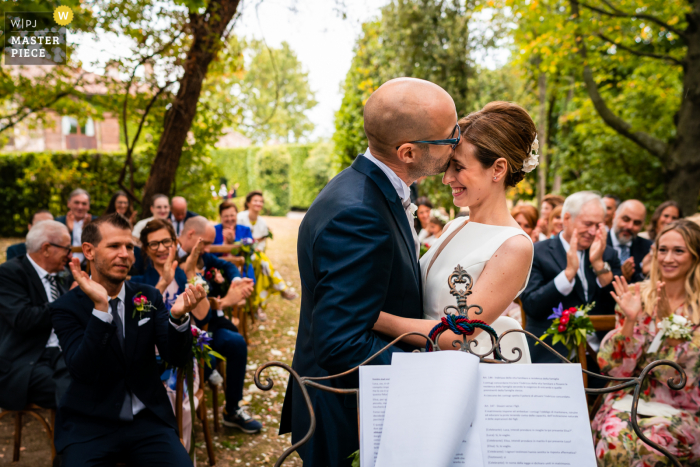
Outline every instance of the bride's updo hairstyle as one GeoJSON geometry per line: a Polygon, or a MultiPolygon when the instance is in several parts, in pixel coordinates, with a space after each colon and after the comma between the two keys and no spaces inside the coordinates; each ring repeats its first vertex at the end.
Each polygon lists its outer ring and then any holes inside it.
{"type": "Polygon", "coordinates": [[[505,179],[505,188],[514,187],[526,176],[523,167],[524,162],[531,154],[531,148],[536,136],[536,126],[527,111],[515,103],[500,101],[495,101],[489,103],[479,111],[470,114],[463,118],[459,122],[463,140],[476,147],[475,156],[484,168],[490,168],[499,157],[506,159],[508,167],[508,173],[505,179]]]}

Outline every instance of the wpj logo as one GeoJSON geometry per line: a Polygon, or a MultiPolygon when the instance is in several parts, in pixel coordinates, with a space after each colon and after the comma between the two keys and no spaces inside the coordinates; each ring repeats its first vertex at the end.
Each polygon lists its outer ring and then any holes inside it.
{"type": "Polygon", "coordinates": [[[54,65],[67,63],[67,33],[66,26],[73,20],[73,12],[67,6],[60,6],[53,12],[12,12],[4,14],[4,37],[5,65],[54,65]]]}

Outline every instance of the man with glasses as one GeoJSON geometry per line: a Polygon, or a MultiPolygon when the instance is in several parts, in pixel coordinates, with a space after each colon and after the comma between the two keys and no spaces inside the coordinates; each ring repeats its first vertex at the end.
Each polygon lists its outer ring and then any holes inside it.
{"type": "MultiPolygon", "coordinates": [[[[297,373],[306,377],[319,377],[336,374],[353,368],[388,344],[391,339],[373,332],[372,328],[381,310],[401,317],[420,319],[423,315],[422,306],[418,240],[413,226],[415,206],[411,206],[409,186],[419,178],[444,172],[461,138],[454,101],[447,92],[433,83],[411,78],[401,78],[387,82],[371,95],[364,108],[364,127],[369,145],[364,154],[358,156],[350,167],[330,181],[311,206],[300,226],[297,250],[302,289],[300,320],[293,366],[297,373]]],[[[349,456],[358,449],[356,399],[354,395],[343,396],[315,390],[309,392],[319,425],[313,437],[297,450],[307,466],[350,466],[349,456]]],[[[298,386],[289,384],[285,398],[280,433],[292,432],[292,442],[297,443],[307,433],[310,422],[305,400],[298,386]]],[[[372,364],[390,364],[392,352],[414,350],[409,346],[397,344],[374,360],[372,364]]],[[[357,387],[356,377],[341,382],[334,380],[331,384],[337,387],[357,387]]]]}
{"type": "Polygon", "coordinates": [[[71,237],[66,225],[52,220],[46,220],[35,224],[26,237],[27,254],[15,258],[0,265],[0,408],[11,410],[19,410],[31,403],[47,408],[55,408],[60,398],[67,388],[70,380],[60,349],[58,339],[52,328],[49,308],[49,304],[69,290],[72,279],[65,266],[71,258],[71,237]]]}

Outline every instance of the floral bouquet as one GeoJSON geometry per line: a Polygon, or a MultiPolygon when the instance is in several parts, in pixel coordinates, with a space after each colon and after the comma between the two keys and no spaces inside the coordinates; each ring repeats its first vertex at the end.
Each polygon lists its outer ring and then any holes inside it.
{"type": "Polygon", "coordinates": [[[426,253],[427,253],[430,247],[427,245],[423,243],[421,243],[420,246],[419,257],[421,257],[426,253]]]}
{"type": "Polygon", "coordinates": [[[558,307],[553,309],[553,314],[547,318],[553,320],[552,324],[540,338],[544,341],[547,336],[552,336],[552,346],[560,342],[566,346],[569,351],[570,360],[576,355],[575,349],[582,343],[586,341],[587,336],[596,331],[587,313],[594,307],[595,303],[582,306],[578,308],[572,307],[564,310],[561,302],[558,307]]]}
{"type": "Polygon", "coordinates": [[[195,287],[200,284],[204,290],[206,295],[208,295],[210,290],[209,285],[209,283],[203,278],[201,274],[197,273],[192,278],[188,280],[188,283],[195,287]]]}
{"type": "MultiPolygon", "coordinates": [[[[203,360],[208,367],[211,368],[211,356],[215,357],[224,361],[227,359],[212,349],[210,345],[212,339],[206,331],[200,329],[191,324],[191,330],[193,337],[193,359],[189,360],[185,368],[186,383],[189,396],[190,408],[193,419],[191,434],[192,437],[191,442],[190,457],[194,461],[194,448],[195,444],[194,433],[194,418],[195,414],[194,397],[194,363],[203,360]]],[[[200,375],[200,381],[203,381],[204,375],[200,375]]]]}
{"type": "Polygon", "coordinates": [[[664,338],[668,338],[682,340],[688,340],[692,338],[693,328],[689,323],[687,318],[680,315],[672,314],[661,321],[658,325],[658,331],[647,352],[650,353],[654,353],[658,351],[664,338]]]}
{"type": "Polygon", "coordinates": [[[243,271],[247,270],[257,256],[254,246],[254,240],[250,238],[244,238],[238,242],[234,242],[231,254],[235,256],[242,256],[244,259],[244,264],[243,271]]]}

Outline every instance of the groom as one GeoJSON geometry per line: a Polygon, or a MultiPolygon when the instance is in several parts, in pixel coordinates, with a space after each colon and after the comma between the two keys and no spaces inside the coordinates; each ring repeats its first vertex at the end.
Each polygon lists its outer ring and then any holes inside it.
{"type": "MultiPolygon", "coordinates": [[[[369,144],[367,151],[356,158],[353,164],[329,182],[313,203],[300,226],[298,241],[298,260],[302,286],[300,318],[293,368],[301,376],[318,377],[336,374],[353,368],[387,345],[391,340],[371,330],[381,310],[404,318],[422,318],[422,300],[420,270],[417,258],[417,237],[411,226],[413,219],[409,186],[420,177],[445,171],[459,138],[455,105],[448,93],[432,82],[409,78],[400,78],[384,83],[368,100],[364,109],[364,128],[369,144]]],[[[306,467],[350,466],[348,456],[358,449],[357,400],[354,394],[334,394],[309,388],[317,424],[314,436],[298,450],[306,467]]],[[[280,433],[292,432],[292,440],[295,444],[308,432],[310,421],[305,401],[298,385],[290,382],[283,407],[280,433]]],[[[406,345],[398,344],[374,360],[372,364],[390,364],[392,352],[410,350],[406,345]]],[[[357,374],[345,379],[323,383],[338,388],[357,388],[357,374]]]]}

